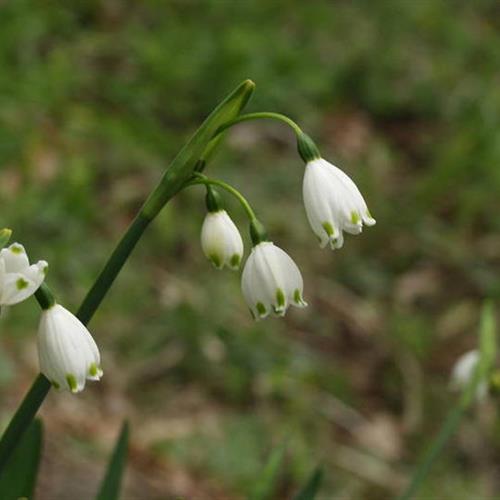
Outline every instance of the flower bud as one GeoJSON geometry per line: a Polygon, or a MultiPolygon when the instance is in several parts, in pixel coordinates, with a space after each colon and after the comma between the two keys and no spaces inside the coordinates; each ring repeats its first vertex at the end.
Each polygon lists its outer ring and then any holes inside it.
{"type": "Polygon", "coordinates": [[[96,343],[87,329],[77,317],[59,304],[56,304],[42,312],[38,333],[38,350],[40,370],[49,380],[56,389],[64,389],[76,393],[84,389],[86,380],[99,380],[103,374],[100,365],[100,355],[96,343]]]}
{"type": "Polygon", "coordinates": [[[269,241],[262,241],[254,246],[244,268],[242,276],[242,292],[253,316],[257,319],[266,317],[271,312],[278,316],[283,316],[290,305],[304,308],[307,304],[303,299],[303,281],[300,271],[295,263],[287,253],[269,241]]]}
{"type": "MultiPolygon", "coordinates": [[[[460,356],[453,366],[450,378],[450,388],[453,390],[459,390],[463,391],[471,381],[475,374],[480,358],[480,354],[478,350],[471,350],[460,356]]],[[[488,386],[487,382],[483,381],[477,385],[476,392],[476,399],[481,400],[486,397],[488,390],[488,386]]]]}
{"type": "Polygon", "coordinates": [[[36,264],[30,265],[28,257],[23,246],[17,242],[7,247],[0,250],[0,306],[8,306],[16,304],[26,299],[35,293],[42,283],[48,270],[48,265],[46,261],[40,261],[36,264]]]}
{"type": "Polygon", "coordinates": [[[229,216],[226,211],[222,209],[214,212],[208,212],[203,223],[201,234],[201,245],[204,253],[207,257],[217,269],[221,269],[226,266],[233,270],[237,270],[242,260],[244,248],[241,236],[236,226],[229,216]]]}
{"type": "Polygon", "coordinates": [[[310,224],[319,241],[322,248],[329,244],[332,249],[337,249],[343,247],[343,231],[353,234],[361,234],[363,223],[370,227],[377,222],[372,217],[362,196],[354,182],[340,169],[323,159],[319,158],[307,162],[303,182],[303,196],[306,213],[310,224]]]}

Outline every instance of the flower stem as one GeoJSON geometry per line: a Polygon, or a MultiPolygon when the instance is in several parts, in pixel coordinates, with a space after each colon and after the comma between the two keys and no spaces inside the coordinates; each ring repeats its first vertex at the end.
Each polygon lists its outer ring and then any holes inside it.
{"type": "Polygon", "coordinates": [[[232,120],[227,122],[218,128],[218,129],[214,135],[214,137],[218,135],[234,125],[246,121],[261,119],[272,119],[280,121],[290,126],[293,130],[297,137],[301,136],[303,133],[301,129],[297,123],[287,116],[279,113],[271,112],[256,112],[254,113],[249,113],[241,115],[232,120]]]}
{"type": "Polygon", "coordinates": [[[249,203],[243,195],[235,188],[221,180],[213,179],[198,173],[195,174],[195,179],[185,185],[187,187],[195,185],[212,185],[217,186],[225,190],[234,196],[239,202],[242,206],[246,213],[250,221],[256,220],[256,216],[254,212],[249,203]]]}
{"type": "Polygon", "coordinates": [[[97,309],[125,263],[151,221],[151,219],[145,216],[141,211],[133,221],[120,241],[105,265],[94,284],[87,294],[76,315],[84,324],[88,323],[97,309]]]}
{"type": "MultiPolygon", "coordinates": [[[[77,313],[77,317],[85,324],[89,322],[147,227],[169,200],[189,182],[199,159],[203,156],[216,130],[224,123],[231,120],[239,114],[248,101],[255,86],[251,80],[245,80],[218,105],[202,124],[169,165],[158,185],[151,193],[137,216],[129,227],[85,298],[77,313]]],[[[44,375],[39,374],[9,424],[0,441],[0,475],[17,444],[31,422],[50,389],[50,383],[44,375]]],[[[42,308],[50,307],[54,299],[47,287],[40,289],[36,296],[42,308]]]]}

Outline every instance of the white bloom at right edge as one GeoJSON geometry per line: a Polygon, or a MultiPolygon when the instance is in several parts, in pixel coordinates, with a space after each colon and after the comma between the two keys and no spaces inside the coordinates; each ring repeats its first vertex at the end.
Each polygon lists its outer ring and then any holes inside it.
{"type": "Polygon", "coordinates": [[[204,220],[201,232],[201,245],[204,253],[207,257],[217,269],[222,269],[225,265],[234,270],[238,269],[242,259],[244,247],[241,236],[236,226],[225,210],[221,209],[213,212],[208,212],[204,220]]]}
{"type": "Polygon", "coordinates": [[[307,306],[303,298],[303,281],[300,271],[295,263],[287,253],[269,241],[262,241],[254,246],[244,268],[242,276],[242,291],[245,299],[255,319],[266,317],[271,312],[279,316],[283,316],[290,304],[301,308],[307,306]]]}
{"type": "Polygon", "coordinates": [[[16,304],[23,301],[35,293],[43,282],[48,269],[48,265],[46,261],[40,261],[36,264],[30,265],[24,246],[18,243],[14,243],[8,247],[0,250],[0,306],[8,306],[16,304]]]}
{"type": "Polygon", "coordinates": [[[323,249],[329,242],[331,249],[340,249],[343,245],[343,231],[353,234],[361,234],[363,223],[369,226],[373,226],[376,222],[370,214],[364,199],[354,182],[340,169],[322,158],[316,158],[307,162],[303,182],[303,198],[307,217],[312,228],[320,241],[320,245],[323,249]]]}
{"type": "Polygon", "coordinates": [[[87,329],[76,316],[60,305],[56,304],[42,312],[38,333],[38,350],[40,370],[48,379],[56,389],[65,389],[77,394],[84,389],[86,379],[91,380],[99,380],[103,374],[100,365],[100,355],[96,343],[87,329]]]}
{"type": "MultiPolygon", "coordinates": [[[[450,388],[453,390],[464,390],[473,377],[478,364],[480,360],[480,354],[478,350],[471,350],[460,356],[453,366],[450,378],[450,388]]],[[[488,390],[488,385],[486,381],[481,381],[476,388],[476,397],[479,401],[486,397],[488,390]]]]}

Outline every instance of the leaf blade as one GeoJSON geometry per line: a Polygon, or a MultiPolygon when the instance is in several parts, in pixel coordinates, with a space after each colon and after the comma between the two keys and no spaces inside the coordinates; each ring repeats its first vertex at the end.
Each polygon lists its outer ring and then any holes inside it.
{"type": "Polygon", "coordinates": [[[117,440],[104,478],[101,484],[99,492],[96,497],[96,500],[118,500],[123,474],[127,458],[129,435],[129,426],[127,421],[125,421],[122,426],[120,434],[117,440]]]}
{"type": "Polygon", "coordinates": [[[40,419],[35,419],[30,425],[20,441],[5,468],[0,476],[0,497],[4,500],[15,500],[22,497],[33,498],[41,455],[41,451],[43,435],[43,428],[40,419]]]}

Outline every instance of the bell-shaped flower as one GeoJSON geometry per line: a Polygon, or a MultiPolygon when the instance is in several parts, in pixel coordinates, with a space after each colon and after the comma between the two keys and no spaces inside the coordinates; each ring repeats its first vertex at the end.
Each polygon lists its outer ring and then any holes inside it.
{"type": "Polygon", "coordinates": [[[244,248],[242,238],[236,226],[225,210],[221,209],[213,212],[208,212],[204,221],[201,232],[201,245],[204,253],[207,257],[217,269],[221,269],[226,266],[233,270],[237,270],[239,268],[243,255],[244,248]]]}
{"type": "MultiPolygon", "coordinates": [[[[475,374],[480,358],[480,352],[477,350],[472,350],[461,355],[455,363],[452,369],[450,379],[450,388],[453,390],[464,390],[471,381],[475,374]]],[[[481,400],[485,398],[488,392],[488,385],[486,381],[480,381],[476,388],[476,396],[477,400],[481,400]]]]}
{"type": "Polygon", "coordinates": [[[42,312],[38,333],[38,350],[40,370],[48,379],[56,389],[65,389],[75,393],[83,391],[86,380],[99,380],[103,374],[100,365],[100,355],[96,343],[87,329],[76,316],[60,305],[55,304],[42,312]]]}
{"type": "Polygon", "coordinates": [[[361,233],[363,225],[371,226],[376,223],[375,219],[371,216],[364,199],[354,182],[340,169],[322,158],[314,158],[307,162],[303,182],[303,198],[307,217],[312,228],[319,240],[323,249],[328,243],[333,250],[343,247],[343,231],[352,234],[357,234],[361,233]]]}
{"type": "Polygon", "coordinates": [[[0,306],[8,306],[16,304],[26,299],[35,293],[42,283],[48,270],[48,265],[46,261],[40,261],[36,264],[30,265],[28,257],[24,248],[20,243],[14,243],[8,247],[0,250],[0,306]]]}
{"type": "Polygon", "coordinates": [[[307,305],[303,298],[303,281],[300,271],[295,263],[289,255],[270,241],[261,241],[254,246],[251,253],[246,262],[242,276],[242,293],[255,319],[266,317],[271,312],[278,316],[283,316],[290,305],[303,307],[307,305]]]}

